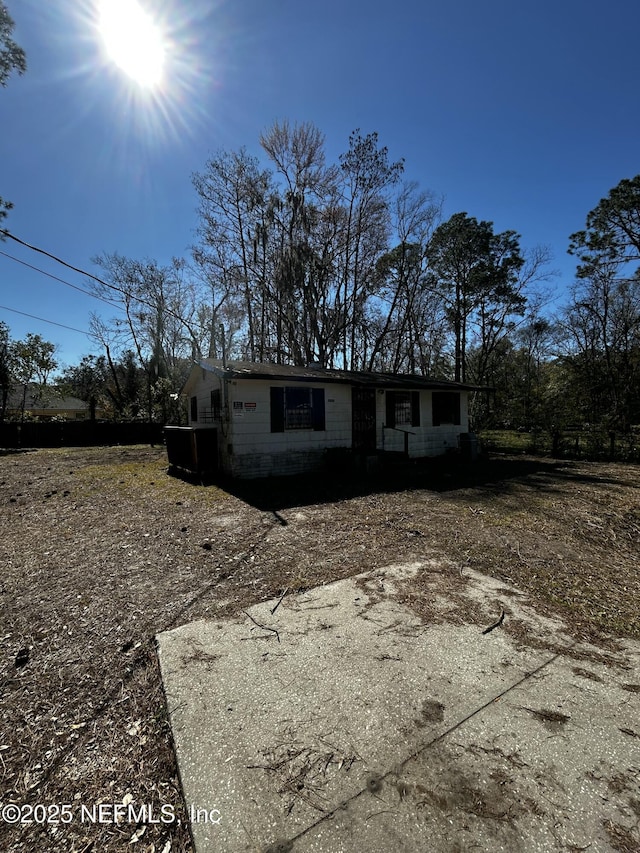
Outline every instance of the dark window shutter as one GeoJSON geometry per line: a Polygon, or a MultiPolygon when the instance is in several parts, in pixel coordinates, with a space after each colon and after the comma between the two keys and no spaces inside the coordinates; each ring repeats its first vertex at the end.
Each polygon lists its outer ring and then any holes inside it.
{"type": "Polygon", "coordinates": [[[271,432],[284,432],[284,388],[280,387],[270,387],[271,432]]]}
{"type": "Polygon", "coordinates": [[[197,422],[198,418],[198,400],[197,396],[192,396],[190,402],[191,422],[197,422]]]}
{"type": "Polygon", "coordinates": [[[312,388],[312,415],[313,431],[323,431],[326,429],[325,422],[325,392],[323,388],[312,388]]]}
{"type": "Polygon", "coordinates": [[[391,391],[386,391],[386,414],[385,427],[395,427],[395,392],[391,391]]]}
{"type": "Polygon", "coordinates": [[[460,414],[460,399],[461,395],[458,393],[452,395],[453,397],[453,423],[456,425],[460,425],[461,421],[460,414]]]}
{"type": "Polygon", "coordinates": [[[420,391],[412,391],[411,394],[411,425],[415,427],[420,426],[420,391]]]}
{"type": "Polygon", "coordinates": [[[212,419],[216,420],[220,420],[221,410],[221,394],[220,389],[213,389],[211,392],[211,413],[212,419]]]}

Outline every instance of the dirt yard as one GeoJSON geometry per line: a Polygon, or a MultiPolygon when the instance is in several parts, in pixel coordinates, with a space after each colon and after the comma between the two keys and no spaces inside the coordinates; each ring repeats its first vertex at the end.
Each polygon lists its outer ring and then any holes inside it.
{"type": "MultiPolygon", "coordinates": [[[[560,463],[527,457],[503,457],[479,463],[471,470],[430,467],[406,472],[400,480],[354,484],[299,482],[257,484],[228,491],[169,477],[163,448],[117,447],[34,451],[0,455],[0,804],[16,804],[31,823],[0,822],[0,849],[8,851],[110,851],[125,848],[146,853],[190,850],[154,643],[155,633],[195,619],[234,613],[258,601],[396,562],[433,557],[438,570],[422,576],[405,591],[405,600],[427,620],[441,617],[429,606],[436,592],[451,594],[450,620],[474,621],[478,616],[461,605],[466,567],[489,573],[528,592],[540,611],[563,615],[577,635],[601,644],[604,658],[619,635],[640,638],[640,468],[616,464],[560,463]],[[150,807],[137,823],[112,821],[113,802],[150,807]],[[104,820],[92,808],[102,804],[104,820]]],[[[519,631],[507,616],[500,630],[519,631]]]]}

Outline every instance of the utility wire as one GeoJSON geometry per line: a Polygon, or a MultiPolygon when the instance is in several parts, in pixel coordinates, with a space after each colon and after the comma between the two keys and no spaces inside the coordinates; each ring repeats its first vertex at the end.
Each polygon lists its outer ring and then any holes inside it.
{"type": "Polygon", "coordinates": [[[100,300],[113,307],[119,310],[124,310],[122,306],[108,300],[103,297],[82,288],[45,271],[1,250],[0,255],[10,259],[26,267],[65,285],[81,292],[96,299],[100,300]]]}
{"type": "Polygon", "coordinates": [[[99,339],[97,336],[89,332],[83,330],[43,318],[24,312],[1,305],[0,304],[0,309],[4,310],[37,320],[43,322],[73,331],[94,338],[99,339]]]}
{"type": "MultiPolygon", "coordinates": [[[[5,229],[0,229],[0,234],[31,250],[43,255],[72,270],[82,275],[89,277],[105,287],[115,291],[125,296],[129,299],[136,301],[150,308],[154,311],[158,311],[158,306],[141,297],[135,296],[128,291],[105,281],[97,276],[73,265],[65,261],[59,257],[45,250],[30,244],[14,235],[5,229]]],[[[188,323],[180,315],[168,308],[164,307],[162,312],[178,320],[193,336],[193,333],[188,323]]]]}
{"type": "Polygon", "coordinates": [[[31,250],[41,254],[82,275],[86,275],[101,284],[107,287],[126,295],[130,295],[124,290],[106,282],[94,275],[86,271],[72,265],[51,253],[38,247],[32,245],[12,234],[5,229],[1,229],[0,232],[2,235],[11,239],[23,246],[31,250]]]}

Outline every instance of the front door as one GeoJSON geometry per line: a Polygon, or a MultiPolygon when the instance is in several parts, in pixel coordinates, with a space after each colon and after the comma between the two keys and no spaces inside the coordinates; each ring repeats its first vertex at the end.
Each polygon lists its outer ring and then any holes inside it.
{"type": "Polygon", "coordinates": [[[376,448],[376,394],[375,389],[354,388],[352,390],[352,446],[354,451],[363,452],[375,452],[376,448]]]}

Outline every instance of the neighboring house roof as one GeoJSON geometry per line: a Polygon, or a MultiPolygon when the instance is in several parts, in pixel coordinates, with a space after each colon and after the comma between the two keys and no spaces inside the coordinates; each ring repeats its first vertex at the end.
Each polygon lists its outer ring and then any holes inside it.
{"type": "MultiPolygon", "coordinates": [[[[327,368],[312,365],[303,367],[241,361],[227,362],[226,367],[221,360],[207,358],[196,361],[196,365],[225,379],[259,379],[314,383],[338,383],[364,387],[402,388],[444,390],[481,390],[481,386],[444,380],[431,379],[421,375],[394,374],[378,372],[350,371],[327,368]]],[[[188,379],[185,388],[191,384],[188,379]]]]}
{"type": "MultiPolygon", "coordinates": [[[[86,402],[72,396],[62,396],[54,385],[43,388],[28,386],[24,405],[26,411],[40,410],[61,411],[87,411],[89,407],[86,402]]],[[[17,386],[9,393],[7,400],[7,408],[21,410],[23,405],[24,386],[17,386]]]]}

